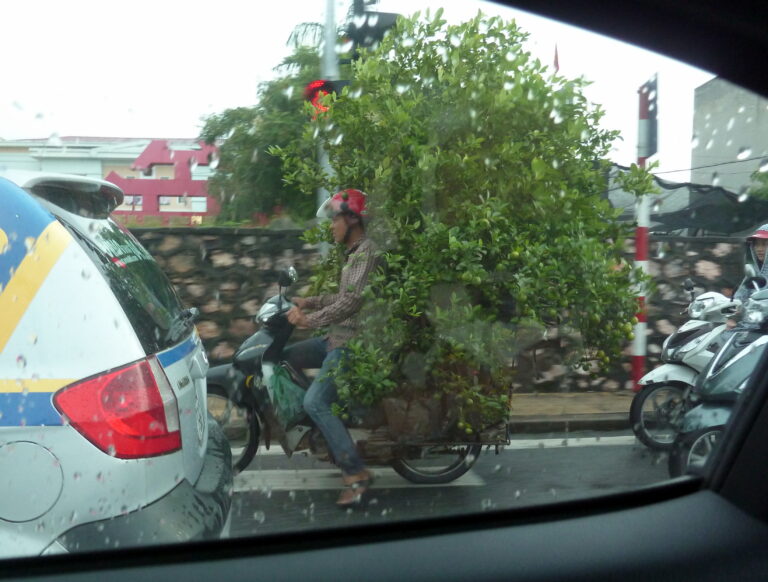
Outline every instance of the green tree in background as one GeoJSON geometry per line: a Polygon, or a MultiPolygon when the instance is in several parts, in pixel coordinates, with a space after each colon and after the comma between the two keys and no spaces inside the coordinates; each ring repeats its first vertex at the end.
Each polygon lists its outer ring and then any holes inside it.
{"type": "MultiPolygon", "coordinates": [[[[301,142],[274,151],[282,156],[290,182],[307,194],[322,186],[330,191],[353,186],[368,192],[374,216],[371,233],[382,247],[384,267],[370,286],[368,324],[361,338],[351,344],[353,364],[340,381],[342,399],[370,404],[393,392],[440,398],[449,395],[459,410],[457,428],[469,433],[506,415],[508,387],[519,375],[515,361],[530,346],[550,337],[569,344],[571,369],[595,371],[619,355],[631,334],[636,305],[634,285],[639,274],[622,262],[623,241],[630,232],[616,220],[617,214],[602,197],[607,154],[617,133],[599,128],[602,109],[589,103],[581,91],[587,82],[553,75],[521,46],[527,35],[514,24],[481,15],[459,26],[447,25],[439,12],[402,20],[375,50],[366,52],[353,65],[353,81],[340,97],[327,96],[329,111],[307,127],[301,142]],[[335,176],[326,174],[311,154],[319,143],[327,150],[335,176]]],[[[332,284],[339,265],[333,253],[317,273],[316,287],[332,284]]],[[[316,242],[327,235],[317,228],[307,238],[316,242]]]]}
{"type": "Polygon", "coordinates": [[[260,86],[257,106],[251,107],[238,107],[207,117],[200,137],[209,144],[219,143],[219,162],[215,173],[209,181],[209,192],[218,198],[222,206],[219,221],[247,221],[256,213],[271,215],[276,207],[280,207],[290,215],[300,220],[314,216],[315,195],[308,196],[295,186],[286,185],[283,179],[282,161],[268,152],[269,147],[289,144],[300,138],[308,121],[303,96],[303,86],[319,75],[319,56],[315,43],[319,42],[316,25],[305,25],[296,30],[290,41],[294,48],[293,54],[284,60],[277,69],[281,76],[260,86]],[[304,44],[309,39],[310,47],[304,44]]]}

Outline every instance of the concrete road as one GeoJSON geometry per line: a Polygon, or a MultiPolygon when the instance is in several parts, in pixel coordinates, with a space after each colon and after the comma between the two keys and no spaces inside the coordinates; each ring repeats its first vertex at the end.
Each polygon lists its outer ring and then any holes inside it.
{"type": "Polygon", "coordinates": [[[413,485],[387,467],[373,467],[376,476],[375,493],[365,510],[340,510],[333,505],[339,490],[340,472],[333,466],[302,455],[289,459],[273,450],[268,455],[261,451],[246,471],[237,476],[233,505],[232,536],[254,535],[310,528],[344,527],[348,525],[520,507],[599,495],[631,489],[667,479],[666,457],[652,452],[636,442],[629,432],[524,435],[498,454],[485,450],[470,471],[450,484],[437,486],[413,485]]]}

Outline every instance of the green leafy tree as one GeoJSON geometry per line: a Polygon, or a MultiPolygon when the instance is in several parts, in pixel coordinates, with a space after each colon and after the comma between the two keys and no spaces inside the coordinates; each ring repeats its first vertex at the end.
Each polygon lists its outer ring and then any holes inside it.
{"type": "Polygon", "coordinates": [[[748,191],[751,196],[761,200],[768,200],[768,173],[761,166],[761,169],[754,172],[750,176],[753,182],[748,191]]]}
{"type": "MultiPolygon", "coordinates": [[[[589,103],[581,91],[587,82],[554,75],[522,48],[526,35],[513,23],[481,15],[461,25],[447,25],[440,12],[401,20],[384,41],[353,64],[353,81],[341,96],[327,96],[329,111],[307,127],[301,142],[273,151],[284,159],[287,177],[304,192],[357,186],[368,193],[374,217],[370,232],[381,248],[384,266],[370,285],[366,329],[350,346],[353,356],[351,368],[339,378],[342,399],[370,404],[391,393],[447,400],[456,414],[454,428],[469,433],[505,417],[510,383],[521,376],[515,362],[528,348],[554,336],[568,346],[570,364],[582,374],[599,369],[620,353],[631,333],[636,304],[633,286],[639,275],[621,260],[627,229],[616,221],[617,213],[601,196],[605,188],[606,157],[617,134],[598,127],[603,111],[589,103]],[[328,175],[311,154],[319,143],[327,150],[334,175],[328,175]]],[[[336,253],[318,271],[313,292],[333,284],[340,264],[336,253]]],[[[306,235],[314,242],[327,236],[319,227],[306,235]]]]}
{"type": "Polygon", "coordinates": [[[291,37],[295,45],[293,54],[284,60],[277,69],[281,76],[260,86],[257,106],[230,109],[207,118],[200,136],[207,143],[219,143],[219,162],[215,173],[209,181],[209,191],[220,200],[222,208],[219,219],[223,221],[241,221],[250,219],[254,213],[272,214],[275,207],[280,207],[298,219],[305,219],[314,215],[314,197],[305,195],[300,189],[283,182],[283,162],[268,151],[271,146],[286,145],[300,138],[307,122],[302,91],[307,82],[317,77],[319,70],[319,59],[316,48],[300,44],[309,36],[317,43],[315,26],[306,25],[291,37]]]}

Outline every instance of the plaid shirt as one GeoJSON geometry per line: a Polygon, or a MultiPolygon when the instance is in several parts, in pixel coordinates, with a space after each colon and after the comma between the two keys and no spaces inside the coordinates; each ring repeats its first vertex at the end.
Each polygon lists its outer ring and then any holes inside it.
{"type": "Polygon", "coordinates": [[[363,237],[346,252],[346,262],[342,269],[338,293],[309,297],[305,298],[305,308],[315,311],[306,315],[309,328],[330,327],[327,337],[329,341],[328,350],[342,347],[356,335],[359,325],[359,317],[363,301],[362,294],[368,282],[369,275],[377,263],[376,248],[370,239],[363,237]]]}

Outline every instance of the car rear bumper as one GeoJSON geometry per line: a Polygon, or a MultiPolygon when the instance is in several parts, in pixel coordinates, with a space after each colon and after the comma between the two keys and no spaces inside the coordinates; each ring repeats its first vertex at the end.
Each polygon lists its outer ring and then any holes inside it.
{"type": "Polygon", "coordinates": [[[81,525],[70,530],[58,538],[52,545],[60,551],[75,552],[131,547],[219,538],[228,534],[233,478],[230,446],[220,427],[209,415],[207,452],[200,475],[194,485],[185,480],[163,497],[137,511],[113,518],[81,525]]]}

